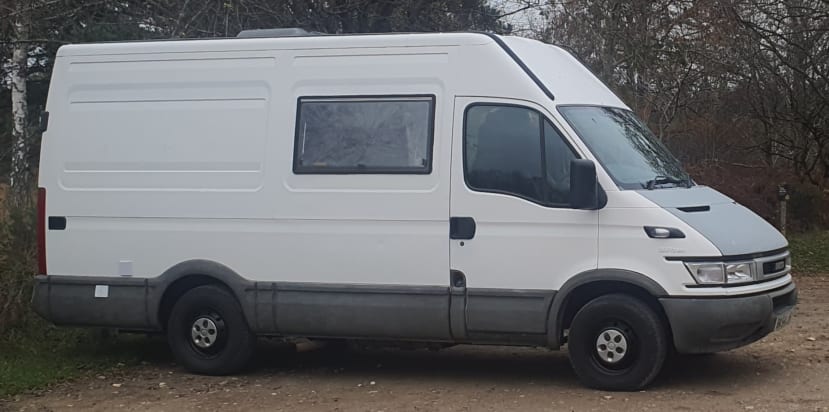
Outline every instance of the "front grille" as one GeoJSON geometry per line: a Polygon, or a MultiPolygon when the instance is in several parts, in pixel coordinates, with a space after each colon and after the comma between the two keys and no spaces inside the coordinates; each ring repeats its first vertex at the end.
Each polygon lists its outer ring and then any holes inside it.
{"type": "Polygon", "coordinates": [[[783,276],[790,272],[790,256],[788,251],[784,252],[784,253],[772,256],[763,257],[755,259],[758,280],[768,280],[783,276]]]}
{"type": "Polygon", "coordinates": [[[774,274],[782,271],[786,269],[786,259],[785,258],[772,261],[763,263],[763,274],[766,275],[774,274]]]}

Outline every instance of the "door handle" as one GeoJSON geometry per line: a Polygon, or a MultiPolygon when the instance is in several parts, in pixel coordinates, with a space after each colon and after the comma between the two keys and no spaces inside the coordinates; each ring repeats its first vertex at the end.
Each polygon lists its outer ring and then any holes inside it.
{"type": "Polygon", "coordinates": [[[450,239],[462,240],[466,240],[474,238],[476,230],[476,224],[474,218],[470,217],[450,217],[450,239]]]}

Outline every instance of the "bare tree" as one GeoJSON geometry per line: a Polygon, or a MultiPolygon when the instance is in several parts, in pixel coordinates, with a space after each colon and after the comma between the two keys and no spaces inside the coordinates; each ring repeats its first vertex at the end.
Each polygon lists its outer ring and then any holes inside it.
{"type": "Polygon", "coordinates": [[[27,162],[27,149],[29,145],[28,95],[27,88],[29,50],[30,12],[32,5],[25,1],[19,1],[15,4],[5,6],[9,12],[11,47],[11,59],[6,63],[11,91],[12,127],[11,165],[9,179],[12,190],[11,201],[18,201],[22,200],[20,195],[28,185],[29,170],[27,162]]]}
{"type": "Polygon", "coordinates": [[[298,27],[331,34],[373,32],[479,30],[504,32],[509,30],[509,25],[501,22],[502,12],[482,0],[446,0],[438,1],[416,0],[245,0],[210,0],[200,1],[178,0],[151,0],[131,8],[130,13],[140,15],[150,29],[161,37],[224,37],[233,36],[241,30],[255,28],[298,27]]]}
{"type": "Polygon", "coordinates": [[[739,55],[744,64],[737,66],[736,73],[749,96],[747,100],[758,122],[762,122],[765,142],[761,147],[771,156],[789,161],[799,177],[821,187],[829,186],[829,2],[818,0],[746,0],[734,4],[729,10],[734,20],[739,26],[739,55]]]}
{"type": "Polygon", "coordinates": [[[544,14],[548,19],[547,30],[539,35],[546,40],[566,46],[593,68],[597,75],[612,86],[630,106],[654,128],[658,136],[663,137],[679,113],[696,96],[693,92],[705,78],[694,43],[700,38],[698,7],[695,2],[681,0],[635,1],[601,0],[567,0],[550,2],[544,14]]]}

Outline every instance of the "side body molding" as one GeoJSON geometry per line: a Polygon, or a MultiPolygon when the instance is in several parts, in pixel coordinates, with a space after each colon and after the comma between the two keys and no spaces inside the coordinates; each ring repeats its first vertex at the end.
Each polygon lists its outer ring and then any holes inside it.
{"type": "Polygon", "coordinates": [[[565,306],[568,302],[571,294],[576,288],[590,283],[607,281],[624,283],[642,288],[656,298],[667,296],[668,292],[652,279],[642,274],[622,269],[601,268],[583,272],[570,278],[561,288],[553,299],[548,316],[548,347],[555,349],[561,347],[561,336],[564,311],[565,306]]]}
{"type": "Polygon", "coordinates": [[[447,286],[418,286],[345,284],[310,283],[273,281],[256,281],[245,279],[230,268],[216,262],[204,260],[192,260],[177,264],[149,282],[157,288],[149,293],[149,318],[158,321],[165,293],[178,280],[191,275],[210,277],[227,285],[238,300],[251,331],[260,335],[292,335],[314,337],[397,338],[433,341],[450,341],[449,322],[449,294],[447,286]]]}
{"type": "Polygon", "coordinates": [[[216,262],[205,260],[191,260],[174,265],[159,276],[151,278],[134,277],[58,275],[36,275],[32,301],[32,306],[36,313],[58,325],[106,327],[138,331],[162,331],[164,327],[159,316],[164,295],[175,282],[187,276],[196,276],[212,279],[228,286],[242,306],[246,319],[254,319],[254,301],[247,296],[254,287],[254,282],[246,280],[231,269],[216,262]]]}

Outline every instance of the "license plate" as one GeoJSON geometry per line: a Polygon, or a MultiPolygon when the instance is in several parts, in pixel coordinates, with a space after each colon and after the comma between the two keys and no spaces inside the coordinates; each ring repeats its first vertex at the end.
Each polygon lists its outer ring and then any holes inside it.
{"type": "Polygon", "coordinates": [[[775,331],[780,329],[784,327],[790,323],[792,316],[792,311],[789,311],[777,317],[776,317],[774,329],[775,331]]]}

